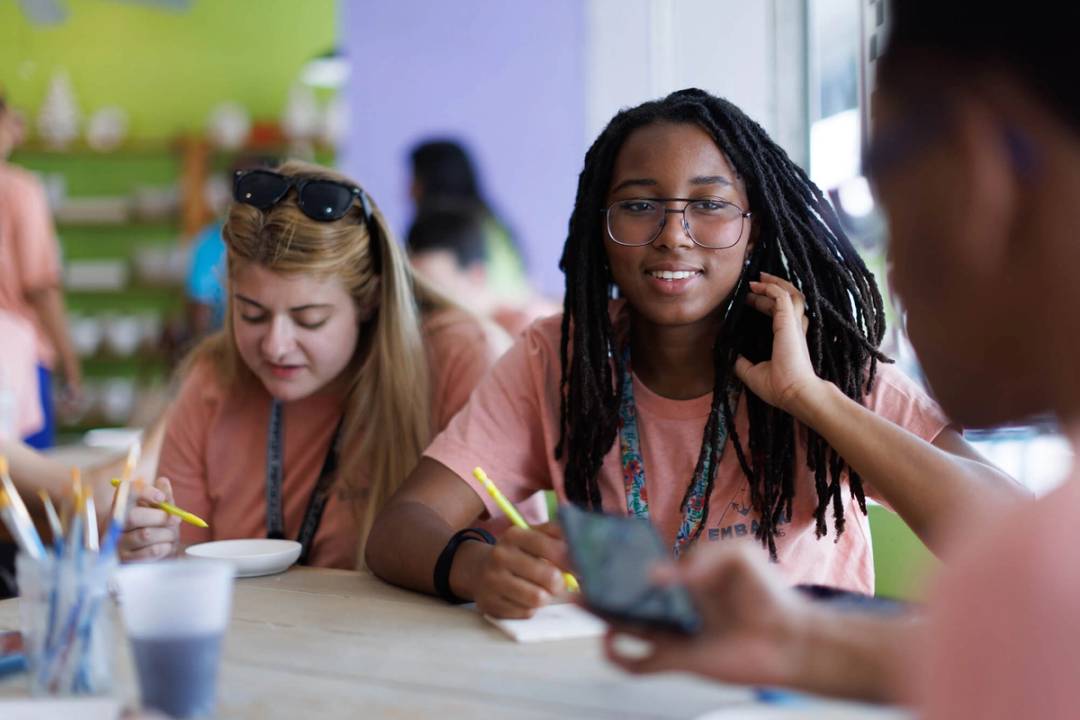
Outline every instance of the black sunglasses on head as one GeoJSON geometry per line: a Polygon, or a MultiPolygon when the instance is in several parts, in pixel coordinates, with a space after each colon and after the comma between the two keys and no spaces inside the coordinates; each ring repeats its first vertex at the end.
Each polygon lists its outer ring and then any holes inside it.
{"type": "Polygon", "coordinates": [[[270,170],[252,169],[237,171],[234,177],[234,188],[233,197],[236,202],[250,205],[264,211],[276,205],[295,187],[297,194],[297,205],[306,216],[317,221],[330,222],[344,217],[355,199],[360,198],[365,222],[369,222],[371,214],[369,201],[364,191],[353,185],[329,179],[291,177],[270,170]]]}
{"type": "Polygon", "coordinates": [[[329,179],[291,177],[270,170],[253,169],[236,171],[234,178],[234,201],[250,205],[265,211],[282,201],[291,189],[296,188],[298,208],[308,217],[316,221],[327,222],[338,220],[345,216],[357,197],[361,203],[364,221],[371,239],[372,263],[376,273],[381,273],[382,259],[381,243],[383,235],[373,219],[370,202],[365,192],[357,186],[329,179]]]}

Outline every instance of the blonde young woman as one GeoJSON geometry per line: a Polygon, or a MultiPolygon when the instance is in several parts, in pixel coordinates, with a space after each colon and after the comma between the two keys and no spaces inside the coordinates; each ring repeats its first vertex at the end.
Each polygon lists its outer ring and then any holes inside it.
{"type": "Polygon", "coordinates": [[[428,441],[464,403],[475,384],[504,347],[505,339],[416,280],[371,198],[350,179],[316,166],[291,162],[275,170],[240,171],[235,178],[234,199],[223,232],[228,250],[228,310],[224,329],[193,350],[179,396],[171,409],[159,466],[160,480],[139,494],[120,547],[123,560],[149,560],[173,556],[184,545],[207,540],[250,537],[284,537],[302,542],[301,562],[322,567],[356,568],[372,517],[418,461],[428,441]],[[208,521],[209,530],[183,524],[148,505],[168,499],[208,521]]]}

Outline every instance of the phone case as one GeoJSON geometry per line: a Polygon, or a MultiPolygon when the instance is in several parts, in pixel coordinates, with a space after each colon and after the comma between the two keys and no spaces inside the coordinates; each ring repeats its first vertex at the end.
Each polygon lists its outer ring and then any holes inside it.
{"type": "Polygon", "coordinates": [[[562,529],[569,546],[570,558],[582,586],[585,603],[590,611],[615,623],[644,626],[687,634],[695,633],[701,625],[700,617],[686,589],[680,586],[657,586],[648,578],[651,565],[670,559],[654,529],[648,521],[636,518],[592,513],[573,506],[563,506],[558,510],[562,529]]]}

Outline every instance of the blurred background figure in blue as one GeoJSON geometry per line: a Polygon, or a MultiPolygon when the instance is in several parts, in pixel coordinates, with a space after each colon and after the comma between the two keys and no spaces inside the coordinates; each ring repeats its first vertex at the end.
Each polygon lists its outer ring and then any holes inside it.
{"type": "Polygon", "coordinates": [[[223,327],[226,306],[226,298],[223,290],[226,270],[226,249],[222,236],[223,216],[231,199],[232,180],[235,174],[242,170],[261,167],[268,168],[277,166],[277,159],[267,156],[245,156],[237,159],[228,170],[226,181],[230,193],[221,207],[216,208],[218,217],[202,229],[191,241],[191,254],[185,283],[188,341],[195,341],[223,327]]]}

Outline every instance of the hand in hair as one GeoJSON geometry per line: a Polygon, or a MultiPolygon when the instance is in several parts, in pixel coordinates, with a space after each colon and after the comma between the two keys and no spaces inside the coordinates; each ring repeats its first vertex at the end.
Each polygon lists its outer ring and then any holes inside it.
{"type": "Polygon", "coordinates": [[[526,530],[513,527],[506,530],[485,560],[475,587],[474,597],[480,612],[500,618],[529,618],[539,608],[549,603],[552,598],[565,590],[562,572],[569,570],[566,545],[558,527],[549,522],[526,530]]]}
{"type": "Polygon", "coordinates": [[[790,282],[766,273],[761,273],[761,282],[750,281],[746,303],[759,312],[772,318],[773,337],[771,359],[754,364],[741,355],[735,362],[735,371],[738,378],[757,396],[771,405],[799,418],[799,406],[806,396],[823,383],[815,372],[809,353],[806,335],[809,322],[805,315],[805,300],[803,294],[790,282]]]}

